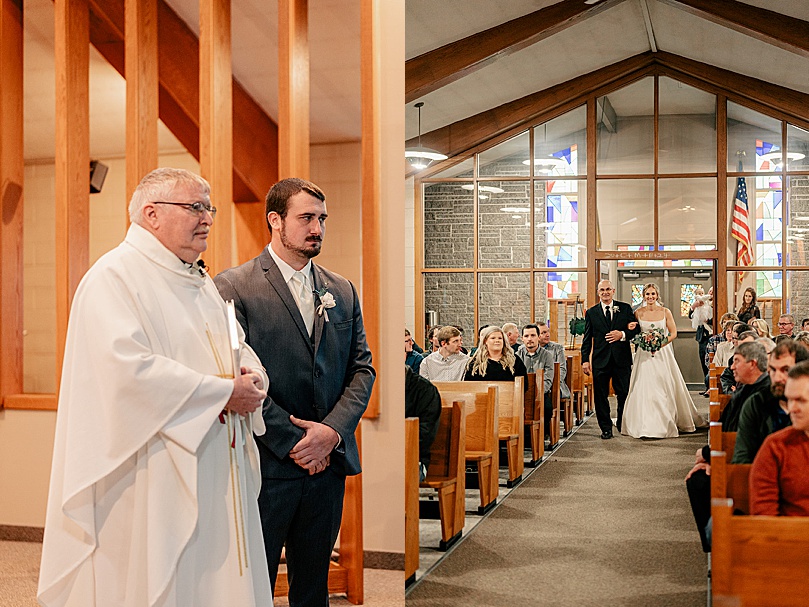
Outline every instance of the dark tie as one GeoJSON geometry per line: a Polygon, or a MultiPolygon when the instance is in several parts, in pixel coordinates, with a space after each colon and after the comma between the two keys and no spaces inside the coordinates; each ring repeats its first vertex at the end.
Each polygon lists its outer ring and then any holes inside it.
{"type": "Polygon", "coordinates": [[[611,325],[612,319],[611,311],[609,306],[608,306],[604,308],[605,310],[605,316],[609,325],[611,325]]]}

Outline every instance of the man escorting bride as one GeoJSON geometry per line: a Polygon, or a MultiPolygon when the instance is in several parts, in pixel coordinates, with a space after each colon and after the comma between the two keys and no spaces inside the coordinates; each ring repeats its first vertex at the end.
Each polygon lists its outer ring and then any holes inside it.
{"type": "Polygon", "coordinates": [[[667,342],[655,353],[636,347],[630,381],[629,392],[625,403],[621,433],[632,437],[667,438],[679,436],[679,432],[694,432],[696,427],[705,425],[694,404],[674,356],[671,344],[677,337],[677,330],[672,313],[659,302],[659,289],[653,282],[644,286],[643,294],[644,304],[635,312],[641,331],[645,332],[656,328],[663,329],[667,336],[667,342]]]}

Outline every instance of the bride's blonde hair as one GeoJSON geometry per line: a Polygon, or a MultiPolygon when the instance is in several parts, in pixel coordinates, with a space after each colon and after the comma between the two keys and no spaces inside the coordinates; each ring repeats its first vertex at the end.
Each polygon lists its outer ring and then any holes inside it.
{"type": "Polygon", "coordinates": [[[662,306],[664,305],[660,298],[660,290],[656,283],[650,282],[643,286],[642,296],[645,300],[645,295],[647,291],[652,288],[656,291],[657,297],[656,304],[662,306]]]}

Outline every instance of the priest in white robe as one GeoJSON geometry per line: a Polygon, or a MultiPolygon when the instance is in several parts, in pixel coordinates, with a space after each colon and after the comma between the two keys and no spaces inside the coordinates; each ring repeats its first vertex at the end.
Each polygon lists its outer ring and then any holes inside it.
{"type": "Polygon", "coordinates": [[[38,595],[40,605],[90,607],[271,606],[272,600],[257,503],[260,481],[258,457],[252,433],[264,434],[261,408],[269,382],[256,354],[244,342],[242,329],[237,326],[240,367],[234,375],[226,305],[202,266],[195,263],[204,250],[216,210],[210,204],[210,188],[204,179],[181,169],[157,169],[142,179],[128,207],[132,224],[123,243],[102,257],[85,275],[74,297],[67,332],[38,595]]]}

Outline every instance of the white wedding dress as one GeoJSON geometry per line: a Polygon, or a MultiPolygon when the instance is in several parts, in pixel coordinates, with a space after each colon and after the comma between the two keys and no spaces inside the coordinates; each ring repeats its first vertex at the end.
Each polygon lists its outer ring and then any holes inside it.
{"type": "MultiPolygon", "coordinates": [[[[667,438],[679,436],[679,432],[694,432],[697,427],[706,424],[695,407],[673,353],[671,344],[665,346],[653,356],[650,352],[638,348],[635,353],[628,396],[625,404],[622,423],[622,434],[634,437],[667,438]]],[[[663,327],[668,335],[664,319],[657,321],[639,321],[641,330],[647,331],[654,327],[663,327]]]]}

